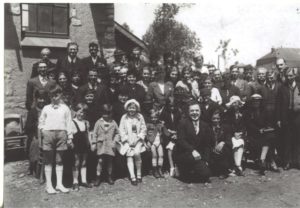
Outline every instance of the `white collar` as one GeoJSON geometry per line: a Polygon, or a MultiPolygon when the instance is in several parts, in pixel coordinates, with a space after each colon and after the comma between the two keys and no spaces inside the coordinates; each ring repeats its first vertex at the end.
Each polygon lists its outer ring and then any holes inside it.
{"type": "Polygon", "coordinates": [[[73,84],[70,85],[75,89],[78,89],[80,87],[73,84]]]}
{"type": "Polygon", "coordinates": [[[70,56],[68,56],[68,59],[69,63],[73,63],[71,62],[75,63],[77,61],[77,57],[76,57],[72,60],[70,56]]]}
{"type": "Polygon", "coordinates": [[[47,82],[47,77],[43,77],[40,75],[38,75],[40,82],[47,82]]]}

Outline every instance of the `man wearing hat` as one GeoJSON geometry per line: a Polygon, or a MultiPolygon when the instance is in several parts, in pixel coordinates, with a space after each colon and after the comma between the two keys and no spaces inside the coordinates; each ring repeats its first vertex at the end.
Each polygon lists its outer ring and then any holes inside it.
{"type": "Polygon", "coordinates": [[[98,43],[94,41],[95,42],[90,42],[88,48],[89,46],[89,50],[90,56],[86,57],[82,59],[84,70],[87,78],[88,70],[95,67],[98,71],[99,77],[102,81],[107,82],[109,77],[109,71],[107,67],[107,62],[105,58],[101,56],[101,57],[98,55],[99,49],[98,43]]]}
{"type": "Polygon", "coordinates": [[[140,76],[142,69],[146,64],[144,60],[142,58],[141,53],[141,49],[139,47],[135,47],[132,51],[132,52],[129,63],[128,62],[128,66],[129,70],[133,70],[137,72],[138,78],[140,78],[140,76]]]}

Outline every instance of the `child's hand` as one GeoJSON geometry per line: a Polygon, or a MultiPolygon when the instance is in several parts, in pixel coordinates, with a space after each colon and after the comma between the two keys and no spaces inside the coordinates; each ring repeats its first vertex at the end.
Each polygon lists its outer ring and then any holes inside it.
{"type": "Polygon", "coordinates": [[[96,144],[92,144],[91,146],[91,150],[93,153],[96,149],[96,144]]]}
{"type": "Polygon", "coordinates": [[[67,141],[67,146],[72,149],[74,148],[74,145],[71,138],[68,138],[67,141]]]}

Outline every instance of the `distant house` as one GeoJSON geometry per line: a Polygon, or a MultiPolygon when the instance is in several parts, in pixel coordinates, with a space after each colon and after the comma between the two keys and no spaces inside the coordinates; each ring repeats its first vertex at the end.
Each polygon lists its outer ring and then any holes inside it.
{"type": "Polygon", "coordinates": [[[114,21],[114,4],[109,3],[103,4],[80,4],[72,3],[68,4],[54,3],[44,3],[40,4],[24,3],[20,4],[16,3],[5,3],[5,45],[4,50],[5,72],[5,114],[14,112],[21,113],[25,113],[25,100],[26,84],[30,76],[32,68],[32,64],[40,59],[40,50],[44,47],[48,47],[52,50],[51,58],[55,63],[57,58],[65,55],[67,43],[71,41],[76,41],[79,45],[79,57],[84,57],[89,55],[88,48],[88,42],[97,40],[100,44],[104,55],[108,60],[108,64],[113,61],[113,53],[116,47],[128,52],[135,47],[139,47],[146,50],[146,46],[143,42],[120,25],[114,21]]]}
{"type": "Polygon", "coordinates": [[[296,68],[300,69],[300,48],[272,48],[270,52],[259,59],[257,61],[256,66],[263,66],[270,69],[275,68],[275,63],[277,58],[283,58],[286,60],[287,66],[296,68]]]}

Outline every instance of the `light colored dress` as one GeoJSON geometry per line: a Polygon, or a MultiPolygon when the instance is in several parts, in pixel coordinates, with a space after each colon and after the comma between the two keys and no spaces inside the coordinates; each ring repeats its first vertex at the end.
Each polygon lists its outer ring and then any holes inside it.
{"type": "Polygon", "coordinates": [[[147,130],[144,118],[143,117],[140,113],[137,113],[134,117],[130,117],[127,113],[122,116],[120,123],[119,129],[121,138],[122,151],[119,153],[128,156],[134,156],[135,154],[139,154],[145,151],[146,150],[144,141],[146,136],[147,130]]]}

